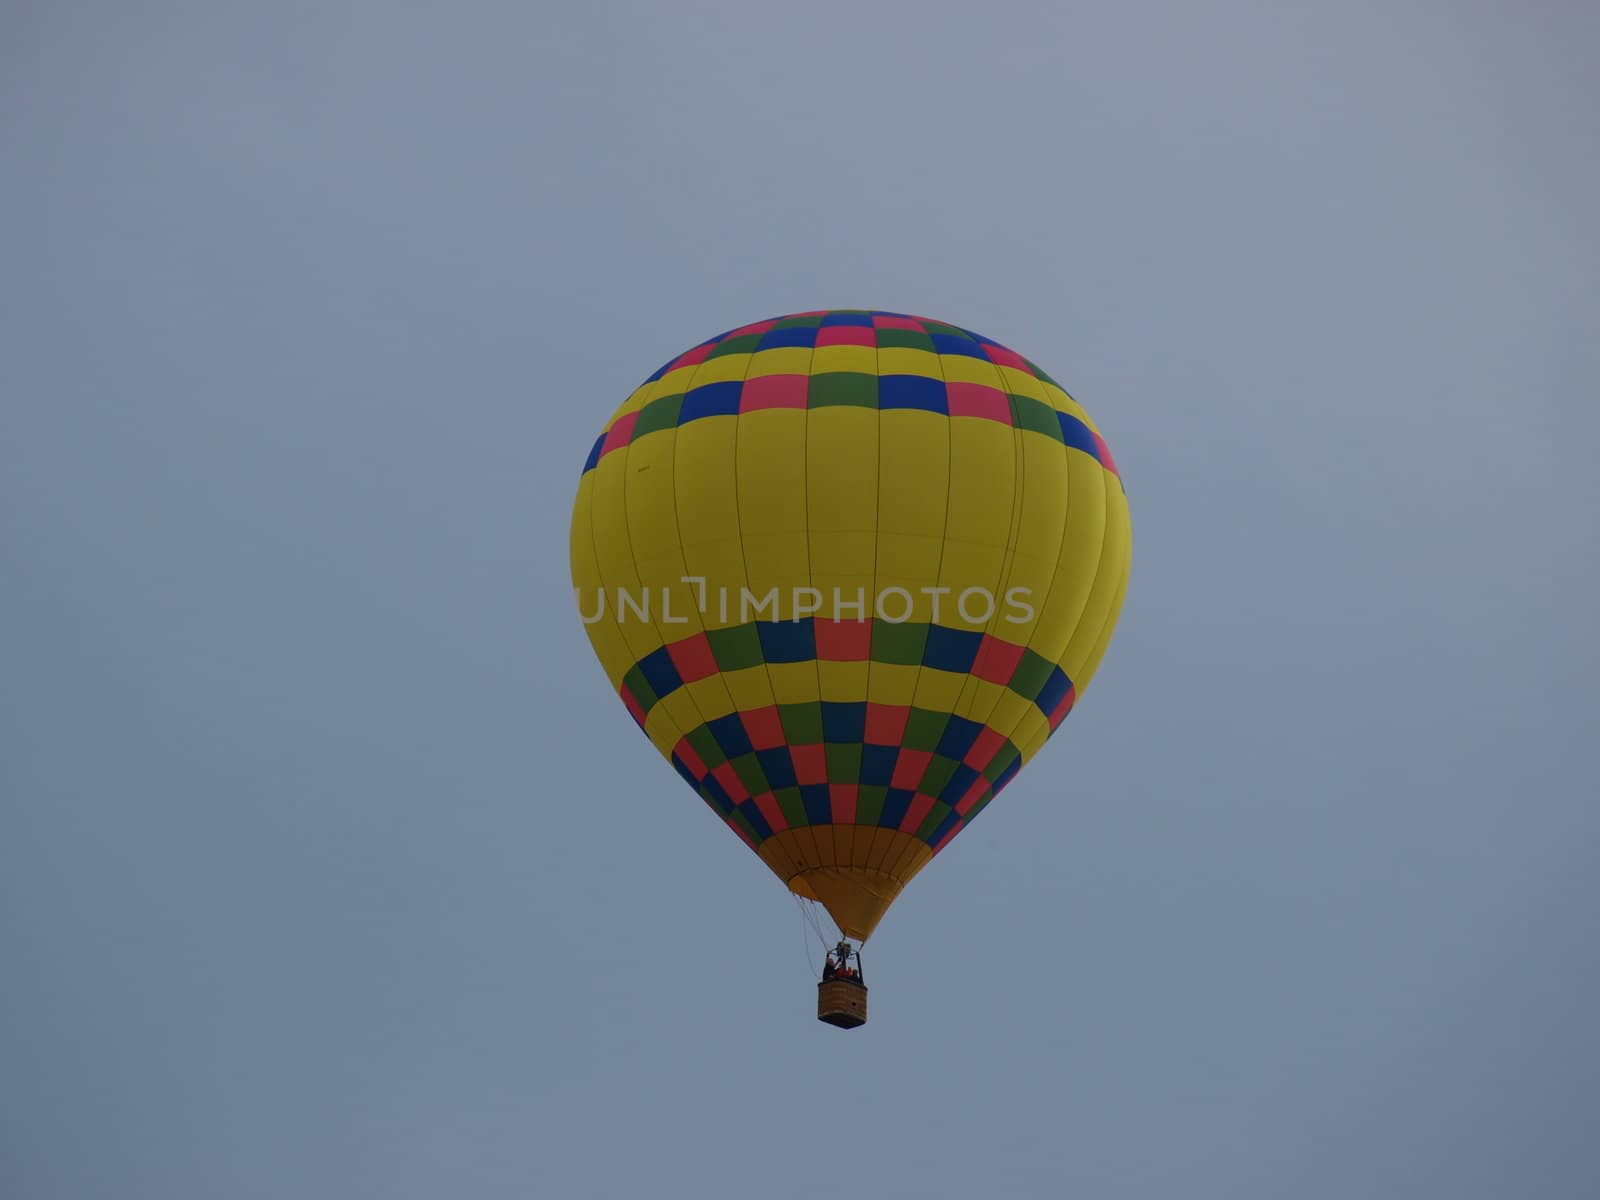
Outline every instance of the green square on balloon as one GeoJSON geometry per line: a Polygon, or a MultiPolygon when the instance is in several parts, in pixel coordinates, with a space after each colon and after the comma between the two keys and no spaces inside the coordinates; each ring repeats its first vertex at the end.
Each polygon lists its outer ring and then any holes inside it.
{"type": "MultiPolygon", "coordinates": [[[[931,835],[942,823],[951,811],[951,806],[941,802],[936,802],[914,835],[919,839],[926,841],[931,835]]],[[[928,794],[925,789],[923,794],[928,794]]]]}
{"type": "Polygon", "coordinates": [[[785,739],[792,746],[821,744],[824,740],[821,701],[805,703],[777,705],[785,739]]]}
{"type": "Polygon", "coordinates": [[[707,726],[702,725],[688,733],[686,737],[690,745],[699,756],[708,770],[713,769],[726,761],[726,755],[707,726]]]}
{"type": "Polygon", "coordinates": [[[861,744],[826,744],[825,751],[828,777],[829,783],[844,784],[854,784],[859,780],[862,753],[861,744]]]}
{"type": "Polygon", "coordinates": [[[708,631],[706,636],[714,657],[720,670],[726,672],[762,665],[765,661],[762,651],[758,633],[754,624],[749,624],[708,631]]]}
{"type": "Polygon", "coordinates": [[[807,388],[807,408],[814,409],[835,406],[850,406],[874,409],[878,408],[878,376],[859,372],[823,372],[809,376],[807,388]]]}
{"type": "Polygon", "coordinates": [[[1009,395],[1017,427],[1046,435],[1059,442],[1063,440],[1059,419],[1054,408],[1031,397],[1015,394],[1009,395]]]}
{"type": "Polygon", "coordinates": [[[804,826],[809,823],[805,810],[802,794],[797,787],[778,788],[774,794],[787,822],[790,827],[804,826]]]}
{"type": "Polygon", "coordinates": [[[1009,689],[1028,700],[1034,700],[1044,688],[1049,679],[1053,669],[1053,663],[1027,648],[1023,653],[1007,685],[1009,689]]]}
{"type": "Polygon", "coordinates": [[[636,664],[624,675],[623,684],[638,702],[646,713],[658,702],[659,697],[651,687],[641,667],[636,664]]]}
{"type": "Polygon", "coordinates": [[[937,797],[942,793],[959,764],[950,758],[935,754],[930,761],[917,788],[925,794],[937,797]]]}
{"type": "Polygon", "coordinates": [[[887,795],[887,787],[872,785],[863,785],[858,788],[856,824],[861,825],[876,826],[880,820],[887,795]]]}
{"type": "Polygon", "coordinates": [[[707,357],[713,358],[742,353],[753,353],[757,348],[761,339],[761,334],[748,334],[728,338],[714,345],[707,357]]]}
{"type": "Polygon", "coordinates": [[[763,840],[744,813],[735,809],[728,819],[743,830],[752,843],[758,843],[763,840]]]}
{"type": "Polygon", "coordinates": [[[904,747],[915,750],[932,751],[937,749],[950,715],[914,707],[910,711],[902,741],[904,747]]]}
{"type": "Polygon", "coordinates": [[[881,328],[876,331],[876,341],[879,348],[904,348],[924,350],[931,352],[935,350],[935,344],[929,334],[918,331],[888,328],[881,328]]]}
{"type": "Polygon", "coordinates": [[[982,771],[983,776],[992,783],[1020,756],[1020,750],[1008,740],[1000,749],[992,760],[982,771]]]}
{"type": "Polygon", "coordinates": [[[929,627],[924,623],[904,622],[896,624],[881,619],[873,622],[870,654],[873,661],[887,664],[908,665],[921,665],[929,627]]]}
{"type": "Polygon", "coordinates": [[[748,792],[753,796],[761,795],[771,790],[768,781],[756,755],[752,752],[731,760],[730,765],[733,769],[748,792]]]}
{"type": "Polygon", "coordinates": [[[647,434],[670,428],[675,428],[678,424],[683,398],[682,393],[661,397],[646,404],[640,411],[631,438],[635,441],[647,434]]]}

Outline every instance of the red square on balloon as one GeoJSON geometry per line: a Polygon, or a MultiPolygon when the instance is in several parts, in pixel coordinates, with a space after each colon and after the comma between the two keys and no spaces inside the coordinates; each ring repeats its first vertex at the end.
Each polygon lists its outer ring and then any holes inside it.
{"type": "Polygon", "coordinates": [[[822,784],[827,783],[827,768],[824,746],[819,744],[790,747],[790,754],[794,765],[797,783],[801,785],[822,784]]]}
{"type": "Polygon", "coordinates": [[[736,804],[749,799],[749,794],[741,778],[729,763],[725,762],[712,770],[711,774],[719,783],[732,801],[736,804]]]}
{"type": "Polygon", "coordinates": [[[902,748],[896,760],[890,785],[896,788],[915,789],[921,782],[932,756],[931,752],[902,748]]]}
{"type": "Polygon", "coordinates": [[[946,382],[949,416],[954,417],[960,416],[975,417],[999,422],[1009,425],[1013,423],[1010,401],[1005,393],[995,388],[971,382],[946,382]]]}
{"type": "Polygon", "coordinates": [[[972,674],[986,681],[1003,685],[1011,680],[1024,653],[1024,647],[1011,644],[985,633],[971,669],[972,674]]]}
{"type": "Polygon", "coordinates": [[[814,617],[813,624],[817,656],[819,660],[844,662],[865,661],[869,658],[872,632],[871,618],[856,620],[830,620],[814,617]]]}
{"type": "Polygon", "coordinates": [[[888,746],[899,746],[902,742],[910,711],[910,706],[893,706],[868,702],[866,708],[865,743],[888,746]]]}
{"type": "Polygon", "coordinates": [[[620,690],[620,695],[631,716],[642,729],[646,723],[646,712],[638,700],[627,686],[623,685],[620,690]]]}
{"type": "Polygon", "coordinates": [[[684,763],[698,779],[703,779],[708,772],[704,762],[690,743],[687,738],[680,738],[674,749],[674,754],[681,759],[684,763]]]}
{"type": "Polygon", "coordinates": [[[989,782],[981,776],[975,779],[960,799],[956,803],[955,808],[958,813],[964,816],[989,790],[989,782]]]}
{"type": "Polygon", "coordinates": [[[836,325],[819,328],[815,343],[816,348],[847,345],[871,347],[876,347],[876,339],[874,329],[865,326],[836,325]]]}
{"type": "Polygon", "coordinates": [[[701,632],[667,646],[669,656],[683,681],[687,684],[716,674],[719,669],[705,633],[701,632]]]}
{"type": "Polygon", "coordinates": [[[936,801],[933,797],[918,792],[913,798],[899,826],[900,831],[914,835],[932,809],[936,801]]]}
{"type": "Polygon", "coordinates": [[[984,727],[969,749],[963,760],[964,764],[980,771],[987,767],[1006,739],[992,728],[984,727]]]}
{"type": "Polygon", "coordinates": [[[1031,373],[1025,360],[1015,352],[1005,347],[991,343],[982,343],[982,348],[989,360],[994,363],[1031,373]]]}
{"type": "Polygon", "coordinates": [[[696,365],[706,360],[714,348],[714,342],[692,348],[673,361],[668,370],[675,370],[687,366],[696,365]]]}
{"type": "Polygon", "coordinates": [[[795,374],[764,376],[748,379],[744,382],[740,395],[739,413],[778,408],[805,409],[807,402],[808,376],[795,374]]]}
{"type": "Polygon", "coordinates": [[[1105,469],[1115,475],[1119,474],[1118,470],[1107,444],[1099,434],[1091,431],[1099,460],[1105,469]]]}
{"type": "Polygon", "coordinates": [[[754,801],[758,809],[774,833],[788,828],[788,823],[775,796],[769,792],[755,797],[754,801]]]}
{"type": "Polygon", "coordinates": [[[785,737],[777,707],[773,706],[741,712],[739,716],[753,748],[757,750],[773,749],[784,744],[785,737]]]}
{"type": "Polygon", "coordinates": [[[636,411],[618,418],[608,431],[602,444],[601,454],[602,458],[615,449],[628,445],[631,440],[632,434],[640,414],[636,411]]]}
{"type": "Polygon", "coordinates": [[[1075,687],[1069,687],[1067,691],[1050,714],[1048,718],[1049,727],[1052,731],[1058,727],[1069,713],[1075,703],[1075,687]]]}

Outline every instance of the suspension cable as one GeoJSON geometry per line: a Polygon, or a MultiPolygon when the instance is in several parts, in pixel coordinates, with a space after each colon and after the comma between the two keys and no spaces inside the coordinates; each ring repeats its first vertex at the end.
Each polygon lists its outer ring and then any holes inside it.
{"type": "Polygon", "coordinates": [[[814,977],[820,973],[820,969],[814,963],[810,956],[807,929],[809,925],[814,932],[815,924],[801,897],[795,894],[794,899],[798,910],[802,918],[802,949],[806,964],[808,976],[814,977]]]}

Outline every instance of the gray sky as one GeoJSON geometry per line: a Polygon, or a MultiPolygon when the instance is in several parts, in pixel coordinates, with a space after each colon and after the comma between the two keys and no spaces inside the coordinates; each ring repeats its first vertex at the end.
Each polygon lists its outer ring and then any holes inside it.
{"type": "Polygon", "coordinates": [[[1591,4],[390,5],[309,3],[10,4],[0,19],[0,890],[0,1193],[20,1199],[809,1197],[836,1170],[860,1193],[886,1197],[1585,1198],[1600,1194],[1596,819],[1600,212],[1600,10],[1591,4]],[[564,540],[579,468],[606,415],[661,360],[733,324],[833,304],[911,310],[984,330],[1040,362],[1096,416],[1127,478],[1136,538],[1130,597],[1104,669],[1058,738],[902,898],[869,948],[873,1022],[848,1036],[818,1024],[793,902],[650,749],[607,688],[572,611],[564,540]]]}

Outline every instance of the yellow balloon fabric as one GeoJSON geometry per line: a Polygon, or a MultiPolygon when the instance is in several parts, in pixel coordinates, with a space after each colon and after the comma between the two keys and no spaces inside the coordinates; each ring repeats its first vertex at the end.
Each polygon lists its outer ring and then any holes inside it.
{"type": "Polygon", "coordinates": [[[753,323],[708,340],[664,366],[622,403],[594,445],[580,479],[571,532],[571,565],[580,613],[599,660],[632,716],[681,776],[796,894],[820,900],[846,935],[865,939],[907,882],[991,801],[1058,727],[1095,672],[1116,624],[1128,576],[1132,537],[1124,487],[1103,437],[1080,405],[1035,365],[991,339],[939,321],[873,310],[826,310],[753,323]]]}

